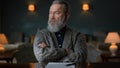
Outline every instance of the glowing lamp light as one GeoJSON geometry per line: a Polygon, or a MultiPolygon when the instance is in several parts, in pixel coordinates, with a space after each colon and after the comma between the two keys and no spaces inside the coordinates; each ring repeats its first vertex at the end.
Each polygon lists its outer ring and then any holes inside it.
{"type": "Polygon", "coordinates": [[[8,44],[8,41],[6,36],[4,36],[6,35],[2,33],[1,35],[0,33],[0,44],[8,44]]]}
{"type": "Polygon", "coordinates": [[[118,49],[118,45],[117,47],[116,43],[120,43],[120,38],[118,33],[116,32],[109,32],[105,40],[105,43],[111,43],[110,48],[109,46],[110,53],[111,51],[111,56],[115,56],[118,49]]]}
{"type": "Polygon", "coordinates": [[[35,10],[35,5],[34,4],[30,4],[28,5],[28,9],[30,12],[34,12],[35,10]]]}
{"type": "Polygon", "coordinates": [[[89,9],[89,4],[85,3],[82,5],[82,10],[84,11],[88,11],[89,9]]]}
{"type": "Polygon", "coordinates": [[[1,33],[0,36],[0,51],[3,51],[4,49],[3,44],[8,44],[8,41],[6,36],[4,35],[6,34],[1,33]]]}
{"type": "Polygon", "coordinates": [[[0,46],[0,51],[4,51],[5,49],[1,43],[0,46]]]}

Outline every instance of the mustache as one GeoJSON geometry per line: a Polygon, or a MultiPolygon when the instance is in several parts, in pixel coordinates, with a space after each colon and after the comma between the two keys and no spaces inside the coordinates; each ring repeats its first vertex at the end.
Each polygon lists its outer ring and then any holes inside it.
{"type": "Polygon", "coordinates": [[[49,22],[55,22],[57,20],[53,19],[49,19],[49,22]]]}
{"type": "Polygon", "coordinates": [[[54,18],[49,19],[48,21],[51,22],[55,22],[62,21],[62,22],[66,21],[66,17],[63,17],[61,20],[57,20],[54,18]]]}

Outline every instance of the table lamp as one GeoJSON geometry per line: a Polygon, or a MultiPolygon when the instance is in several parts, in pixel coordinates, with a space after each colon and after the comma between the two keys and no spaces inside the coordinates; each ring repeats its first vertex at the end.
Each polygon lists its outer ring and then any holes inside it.
{"type": "Polygon", "coordinates": [[[6,37],[5,34],[1,33],[3,34],[0,34],[0,50],[4,50],[4,47],[1,45],[6,44],[8,43],[8,41],[6,37]]]}
{"type": "Polygon", "coordinates": [[[116,43],[120,43],[120,38],[118,32],[109,32],[107,35],[106,40],[105,38],[105,43],[111,43],[110,48],[109,46],[110,53],[111,51],[111,56],[115,56],[116,54],[117,49],[118,51],[118,45],[117,47],[116,43]]]}

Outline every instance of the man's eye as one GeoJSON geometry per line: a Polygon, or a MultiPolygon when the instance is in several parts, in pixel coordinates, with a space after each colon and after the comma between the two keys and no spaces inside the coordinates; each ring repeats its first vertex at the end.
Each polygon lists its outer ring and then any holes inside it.
{"type": "Polygon", "coordinates": [[[60,12],[55,12],[55,14],[60,14],[60,12]]]}

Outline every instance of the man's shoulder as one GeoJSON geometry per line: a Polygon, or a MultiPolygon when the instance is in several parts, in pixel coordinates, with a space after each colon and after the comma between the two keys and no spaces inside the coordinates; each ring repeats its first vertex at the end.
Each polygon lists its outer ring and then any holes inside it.
{"type": "Polygon", "coordinates": [[[38,29],[38,32],[41,32],[43,33],[50,32],[46,29],[38,29]]]}
{"type": "Polygon", "coordinates": [[[85,35],[83,33],[76,29],[73,29],[69,28],[68,30],[70,31],[72,36],[70,37],[72,37],[74,44],[76,41],[76,39],[80,40],[81,39],[85,39],[85,35]]]}
{"type": "Polygon", "coordinates": [[[85,34],[81,32],[77,29],[73,28],[69,28],[68,26],[67,30],[69,30],[75,38],[75,36],[79,36],[84,37],[85,35],[85,34]]]}
{"type": "Polygon", "coordinates": [[[78,30],[73,28],[69,28],[69,27],[66,29],[70,31],[74,34],[80,34],[82,33],[78,30]]]}

